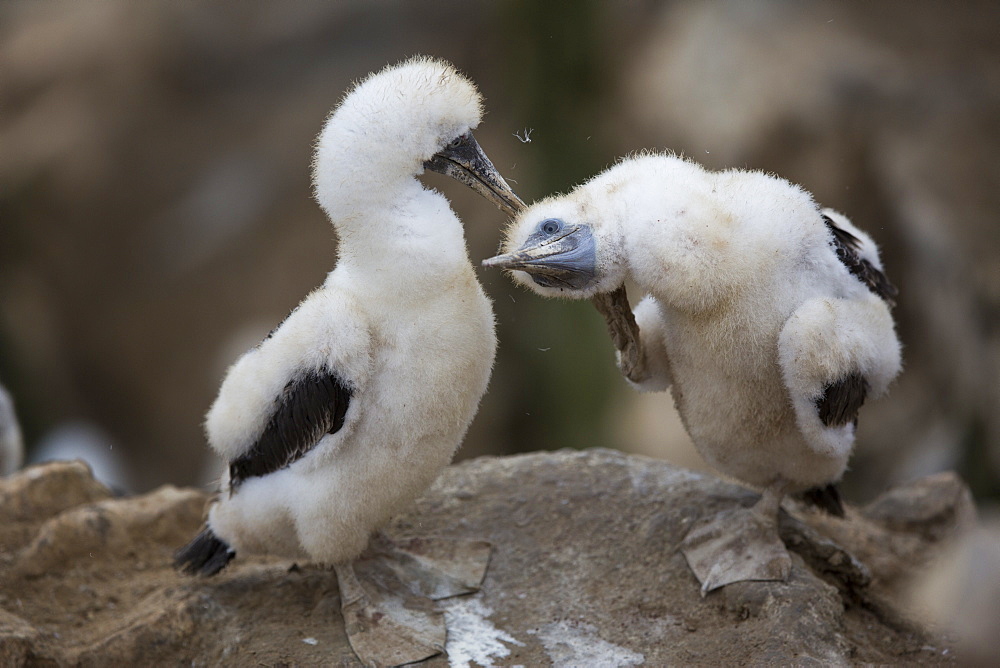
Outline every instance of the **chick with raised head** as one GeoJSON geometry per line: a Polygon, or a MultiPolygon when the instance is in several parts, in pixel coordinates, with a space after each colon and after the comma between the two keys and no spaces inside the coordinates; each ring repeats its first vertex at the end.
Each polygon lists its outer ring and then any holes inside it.
{"type": "Polygon", "coordinates": [[[479,191],[508,212],[521,204],[470,134],[482,117],[482,98],[472,82],[443,61],[419,57],[382,70],[357,84],[328,118],[316,144],[313,172],[315,196],[339,235],[338,260],[326,280],[256,347],[248,351],[229,369],[205,422],[209,444],[226,463],[220,495],[211,506],[205,530],[177,554],[177,565],[189,573],[215,574],[237,554],[263,553],[335,566],[352,644],[366,663],[407,663],[440,651],[444,641],[443,625],[392,609],[382,610],[357,579],[352,563],[366,548],[373,533],[420,495],[451,460],[474,416],[490,377],[496,346],[492,308],[468,258],[462,224],[441,193],[424,187],[417,177],[427,169],[450,174],[479,191]]]}

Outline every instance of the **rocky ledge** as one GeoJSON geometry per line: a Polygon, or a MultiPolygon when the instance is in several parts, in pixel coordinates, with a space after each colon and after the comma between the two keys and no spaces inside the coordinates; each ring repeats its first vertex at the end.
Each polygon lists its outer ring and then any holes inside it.
{"type": "MultiPolygon", "coordinates": [[[[427,661],[428,665],[534,665],[799,664],[909,663],[950,661],[950,645],[917,626],[899,604],[902,587],[947,539],[972,520],[974,510],[966,486],[953,474],[939,474],[893,490],[840,520],[786,503],[781,534],[793,553],[793,570],[787,583],[744,582],[704,595],[677,548],[688,528],[700,516],[733,504],[751,505],[756,495],[740,487],[653,460],[600,449],[477,459],[448,468],[410,513],[395,520],[386,533],[398,537],[433,535],[491,541],[494,549],[484,585],[479,593],[443,601],[448,629],[447,654],[427,661]]],[[[208,579],[182,577],[171,568],[172,551],[199,529],[208,497],[199,491],[164,487],[143,496],[116,498],[79,461],[39,465],[0,481],[0,665],[357,665],[344,632],[334,571],[275,559],[238,557],[222,575],[208,579]]]]}

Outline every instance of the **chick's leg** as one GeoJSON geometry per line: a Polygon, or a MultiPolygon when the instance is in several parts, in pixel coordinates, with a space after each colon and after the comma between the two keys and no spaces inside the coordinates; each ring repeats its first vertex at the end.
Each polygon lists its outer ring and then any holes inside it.
{"type": "Polygon", "coordinates": [[[625,288],[622,286],[612,292],[596,294],[591,301],[605,319],[613,343],[617,351],[619,368],[624,376],[629,380],[636,383],[642,383],[647,377],[646,362],[638,325],[629,303],[625,288]]]}

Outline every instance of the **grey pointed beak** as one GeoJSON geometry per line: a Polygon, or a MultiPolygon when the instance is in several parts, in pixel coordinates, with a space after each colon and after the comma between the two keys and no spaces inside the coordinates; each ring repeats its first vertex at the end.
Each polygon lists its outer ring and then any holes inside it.
{"type": "Polygon", "coordinates": [[[496,169],[470,131],[434,155],[424,163],[425,168],[452,177],[468,186],[492,202],[511,218],[525,208],[525,204],[513,191],[496,169]]]}
{"type": "Polygon", "coordinates": [[[520,249],[511,253],[503,254],[482,261],[483,267],[525,271],[535,283],[544,287],[578,289],[586,288],[596,277],[596,245],[590,227],[586,225],[569,226],[557,237],[546,237],[540,233],[532,234],[520,249]]]}

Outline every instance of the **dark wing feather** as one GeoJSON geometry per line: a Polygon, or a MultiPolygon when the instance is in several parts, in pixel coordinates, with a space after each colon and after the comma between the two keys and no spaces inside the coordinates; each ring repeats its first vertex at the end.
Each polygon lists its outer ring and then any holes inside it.
{"type": "Polygon", "coordinates": [[[259,438],[246,453],[230,462],[230,492],[234,491],[247,478],[263,476],[286,467],[309,452],[324,435],[336,433],[342,428],[352,393],[351,388],[334,374],[327,371],[313,371],[288,383],[277,401],[277,406],[259,438]]]}
{"type": "Polygon", "coordinates": [[[852,373],[826,386],[823,394],[815,402],[819,417],[825,426],[842,426],[856,421],[858,413],[866,398],[870,385],[860,373],[852,373]]]}
{"type": "Polygon", "coordinates": [[[823,219],[832,236],[832,243],[839,260],[849,271],[853,275],[863,282],[871,291],[891,306],[895,306],[895,299],[898,295],[898,289],[890,282],[886,276],[869,261],[859,255],[860,240],[851,233],[836,226],[832,219],[824,215],[823,219]]]}

